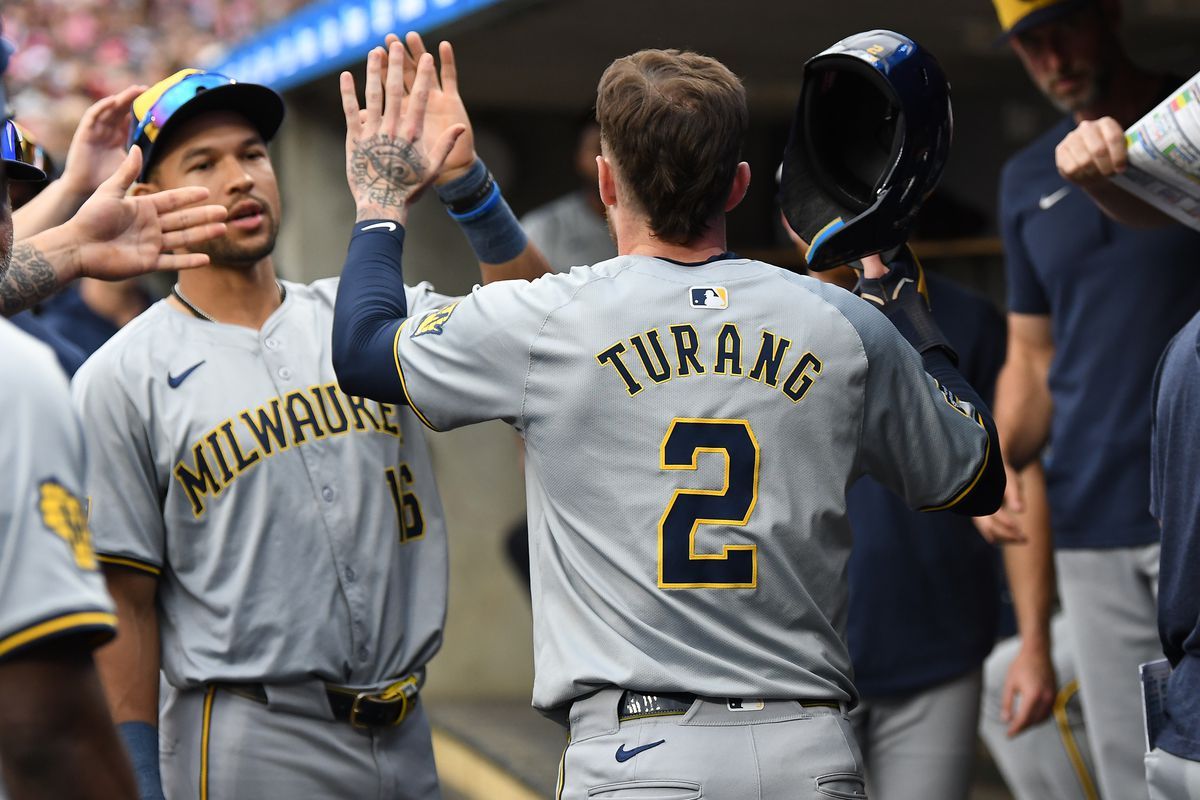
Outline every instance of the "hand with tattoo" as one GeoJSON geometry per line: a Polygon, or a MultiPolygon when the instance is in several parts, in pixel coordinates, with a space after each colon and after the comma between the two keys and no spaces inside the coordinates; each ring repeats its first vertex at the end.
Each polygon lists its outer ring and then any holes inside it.
{"type": "Polygon", "coordinates": [[[436,133],[436,140],[426,135],[425,125],[431,90],[436,82],[433,56],[423,52],[413,65],[398,39],[390,39],[388,52],[376,47],[368,56],[365,93],[365,109],[360,109],[353,77],[347,72],[342,72],[340,86],[347,127],[346,151],[348,183],[357,208],[357,220],[382,219],[406,223],[408,206],[437,177],[458,140],[468,130],[465,124],[455,123],[436,133]],[[385,61],[393,67],[383,76],[385,61]],[[405,72],[413,71],[412,79],[407,82],[405,72]]]}
{"type": "Polygon", "coordinates": [[[126,194],[141,169],[142,153],[135,145],[114,174],[105,181],[69,221],[14,244],[9,263],[0,263],[0,314],[9,316],[33,305],[80,276],[116,281],[158,270],[178,270],[203,266],[209,262],[206,254],[171,252],[223,235],[227,209],[221,205],[195,205],[208,198],[208,190],[202,187],[187,187],[134,197],[126,194]]]}

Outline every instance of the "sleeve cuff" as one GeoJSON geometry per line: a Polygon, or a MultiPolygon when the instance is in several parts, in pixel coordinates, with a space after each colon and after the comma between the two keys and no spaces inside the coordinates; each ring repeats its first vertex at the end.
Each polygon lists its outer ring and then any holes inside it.
{"type": "Polygon", "coordinates": [[[7,659],[33,646],[68,635],[92,634],[93,639],[91,647],[95,647],[111,638],[115,635],[117,620],[116,615],[108,611],[92,610],[85,610],[62,613],[0,636],[0,660],[7,659]]]}
{"type": "Polygon", "coordinates": [[[106,565],[113,566],[121,566],[148,573],[157,577],[161,574],[162,570],[161,566],[142,560],[126,556],[110,555],[97,553],[97,560],[106,565]]]}
{"type": "MultiPolygon", "coordinates": [[[[979,466],[974,475],[965,486],[954,494],[951,499],[942,504],[938,505],[923,507],[919,510],[923,512],[933,512],[951,509],[968,496],[974,489],[986,471],[991,457],[991,436],[986,436],[985,450],[979,466]]],[[[986,429],[981,416],[977,412],[973,418],[986,433],[986,429]]]]}

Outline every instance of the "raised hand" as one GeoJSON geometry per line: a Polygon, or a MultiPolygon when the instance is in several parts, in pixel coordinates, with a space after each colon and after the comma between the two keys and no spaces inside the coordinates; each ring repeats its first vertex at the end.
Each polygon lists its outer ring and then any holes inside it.
{"type": "Polygon", "coordinates": [[[125,144],[129,129],[131,103],[147,87],[135,85],[100,100],[86,110],[72,138],[61,179],[69,190],[87,197],[94,192],[102,182],[114,173],[126,157],[125,144]]]}
{"type": "MultiPolygon", "coordinates": [[[[457,140],[436,180],[435,184],[443,184],[463,175],[472,165],[476,158],[472,128],[465,106],[459,94],[457,66],[453,49],[449,42],[444,41],[439,44],[438,53],[440,64],[440,81],[431,87],[426,114],[425,128],[427,137],[435,138],[443,131],[455,125],[465,125],[465,131],[457,140]]],[[[409,32],[404,39],[407,49],[404,71],[406,89],[411,89],[411,82],[415,77],[415,65],[417,60],[427,52],[421,36],[415,32],[409,32]]],[[[389,47],[393,40],[400,41],[394,34],[390,34],[387,39],[389,47]]]]}
{"type": "Polygon", "coordinates": [[[174,249],[188,247],[224,234],[227,210],[221,205],[194,205],[208,198],[208,190],[201,187],[187,187],[138,196],[127,196],[127,191],[141,170],[142,159],[140,148],[134,146],[117,169],[82,206],[68,225],[77,237],[80,255],[79,274],[107,280],[118,280],[157,270],[174,270],[198,267],[208,263],[208,256],[200,253],[171,253],[174,249]]]}
{"type": "Polygon", "coordinates": [[[368,55],[365,92],[365,108],[360,108],[353,76],[348,72],[341,73],[340,86],[347,129],[346,149],[348,183],[357,207],[357,220],[378,219],[406,222],[408,205],[437,178],[456,143],[468,128],[464,123],[452,123],[437,131],[425,131],[426,115],[435,81],[433,57],[426,52],[417,57],[414,70],[408,67],[413,64],[398,39],[389,38],[389,49],[376,48],[368,55]],[[385,60],[391,67],[384,78],[385,60]],[[411,81],[406,81],[406,72],[412,72],[411,81]]]}
{"type": "Polygon", "coordinates": [[[77,277],[85,276],[108,280],[121,280],[157,270],[177,270],[203,266],[210,260],[206,254],[169,252],[175,248],[184,248],[224,234],[227,209],[221,205],[195,206],[209,196],[204,187],[188,187],[139,196],[126,195],[141,169],[142,151],[134,146],[111,177],[105,180],[69,221],[15,242],[6,263],[0,261],[0,314],[9,316],[38,303],[77,277]]]}
{"type": "Polygon", "coordinates": [[[135,85],[100,100],[87,109],[72,138],[62,177],[52,183],[13,214],[14,237],[18,240],[29,238],[66,222],[109,176],[115,172],[126,158],[125,143],[129,126],[130,108],[133,99],[147,87],[135,85]]]}

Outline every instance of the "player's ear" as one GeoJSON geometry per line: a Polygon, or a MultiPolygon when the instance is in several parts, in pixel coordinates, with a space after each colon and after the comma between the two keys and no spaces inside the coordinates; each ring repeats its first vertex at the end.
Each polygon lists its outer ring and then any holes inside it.
{"type": "Polygon", "coordinates": [[[135,182],[129,189],[128,194],[137,197],[144,196],[158,192],[161,189],[151,180],[146,182],[135,182]]]}
{"type": "Polygon", "coordinates": [[[749,164],[743,161],[738,164],[724,208],[724,212],[729,212],[739,204],[744,198],[750,185],[751,175],[749,164]]]}
{"type": "Polygon", "coordinates": [[[600,197],[606,207],[616,206],[617,201],[616,179],[613,168],[605,157],[601,155],[596,157],[598,169],[598,185],[600,197]]]}

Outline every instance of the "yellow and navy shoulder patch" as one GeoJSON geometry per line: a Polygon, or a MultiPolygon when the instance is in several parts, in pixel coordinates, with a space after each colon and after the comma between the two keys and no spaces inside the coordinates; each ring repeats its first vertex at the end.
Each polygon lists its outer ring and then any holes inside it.
{"type": "Polygon", "coordinates": [[[84,504],[78,497],[52,477],[39,483],[38,510],[46,528],[63,539],[71,548],[77,565],[82,569],[93,571],[97,569],[97,560],[92,547],[84,504]]]}
{"type": "Polygon", "coordinates": [[[424,335],[441,335],[445,326],[459,303],[455,302],[429,313],[424,316],[411,335],[411,339],[424,335]]]}
{"type": "Polygon", "coordinates": [[[968,418],[972,418],[976,416],[973,406],[969,403],[960,399],[948,388],[939,381],[934,379],[935,384],[941,392],[946,402],[955,410],[959,413],[968,418]]]}

